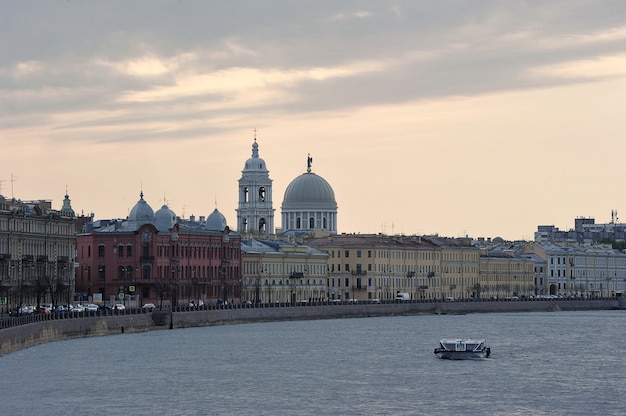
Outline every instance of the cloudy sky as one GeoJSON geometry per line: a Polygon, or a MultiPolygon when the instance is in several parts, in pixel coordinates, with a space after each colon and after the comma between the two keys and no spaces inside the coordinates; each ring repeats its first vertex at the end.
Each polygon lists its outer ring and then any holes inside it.
{"type": "Polygon", "coordinates": [[[313,157],[313,171],[327,180],[334,189],[339,207],[338,232],[428,234],[532,240],[537,225],[552,224],[564,230],[573,227],[574,217],[594,217],[598,223],[611,221],[611,210],[626,211],[626,3],[622,1],[414,1],[349,1],[53,0],[45,1],[3,0],[0,7],[0,194],[21,199],[49,199],[58,210],[67,189],[76,212],[94,213],[97,219],[126,217],[143,190],[145,200],[156,210],[166,201],[179,216],[208,215],[216,206],[235,229],[238,182],[256,133],[260,154],[270,170],[277,227],[285,187],[305,170],[308,153],[313,157]]]}

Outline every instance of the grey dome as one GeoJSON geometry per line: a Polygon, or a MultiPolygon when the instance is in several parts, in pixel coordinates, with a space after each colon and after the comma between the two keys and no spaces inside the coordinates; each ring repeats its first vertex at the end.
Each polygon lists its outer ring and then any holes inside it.
{"type": "Polygon", "coordinates": [[[255,140],[252,146],[252,157],[248,159],[245,163],[243,172],[254,172],[267,173],[268,171],[266,167],[265,161],[259,157],[258,149],[258,145],[255,140]]]}
{"type": "Polygon", "coordinates": [[[285,191],[282,209],[302,209],[304,208],[337,210],[337,205],[333,189],[325,179],[311,172],[307,172],[294,179],[288,186],[285,191]]]}
{"type": "Polygon", "coordinates": [[[155,214],[156,224],[157,229],[162,232],[165,232],[172,228],[176,222],[176,214],[164,204],[155,214]]]}
{"type": "Polygon", "coordinates": [[[216,209],[207,217],[206,224],[206,229],[213,231],[218,231],[222,232],[227,227],[227,223],[225,217],[216,209]]]}
{"type": "Polygon", "coordinates": [[[140,222],[151,222],[154,218],[154,211],[149,205],[143,198],[143,191],[140,194],[140,199],[132,209],[130,212],[128,219],[129,221],[140,222]]]}

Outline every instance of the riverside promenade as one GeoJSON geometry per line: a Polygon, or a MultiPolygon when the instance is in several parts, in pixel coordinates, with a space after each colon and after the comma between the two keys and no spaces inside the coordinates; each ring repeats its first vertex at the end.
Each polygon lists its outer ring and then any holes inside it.
{"type": "Polygon", "coordinates": [[[567,299],[518,301],[413,302],[372,304],[365,303],[353,304],[290,305],[231,305],[227,306],[207,305],[198,309],[180,308],[173,312],[168,309],[147,312],[139,310],[116,314],[109,312],[105,314],[96,313],[31,315],[0,320],[0,354],[5,354],[42,343],[75,338],[205,326],[291,320],[357,318],[402,315],[489,313],[571,311],[626,309],[626,303],[621,299],[572,300],[567,299]]]}

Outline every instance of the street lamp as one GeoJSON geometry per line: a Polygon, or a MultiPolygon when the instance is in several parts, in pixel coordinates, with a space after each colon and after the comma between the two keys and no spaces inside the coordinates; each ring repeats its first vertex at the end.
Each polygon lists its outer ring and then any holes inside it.
{"type": "Polygon", "coordinates": [[[132,267],[130,266],[125,267],[127,268],[123,268],[124,273],[124,277],[123,296],[123,304],[125,308],[126,306],[126,301],[125,303],[126,298],[127,282],[127,278],[129,281],[131,277],[130,274],[132,271],[132,267]]]}

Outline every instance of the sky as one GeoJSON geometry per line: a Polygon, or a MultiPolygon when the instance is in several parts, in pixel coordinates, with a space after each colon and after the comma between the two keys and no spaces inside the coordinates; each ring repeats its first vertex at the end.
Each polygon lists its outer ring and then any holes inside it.
{"type": "Polygon", "coordinates": [[[52,0],[5,0],[0,3],[0,194],[24,200],[48,199],[59,210],[67,191],[77,214],[94,214],[96,219],[125,218],[141,194],[155,211],[165,203],[181,217],[209,215],[216,207],[235,229],[239,180],[255,137],[272,178],[276,227],[280,227],[280,208],[287,185],[305,171],[308,153],[313,159],[312,169],[333,187],[338,205],[338,233],[426,234],[532,240],[538,225],[553,225],[563,230],[573,228],[575,217],[594,217],[597,223],[609,223],[613,209],[626,214],[626,1],[498,1],[348,1],[52,0]]]}

